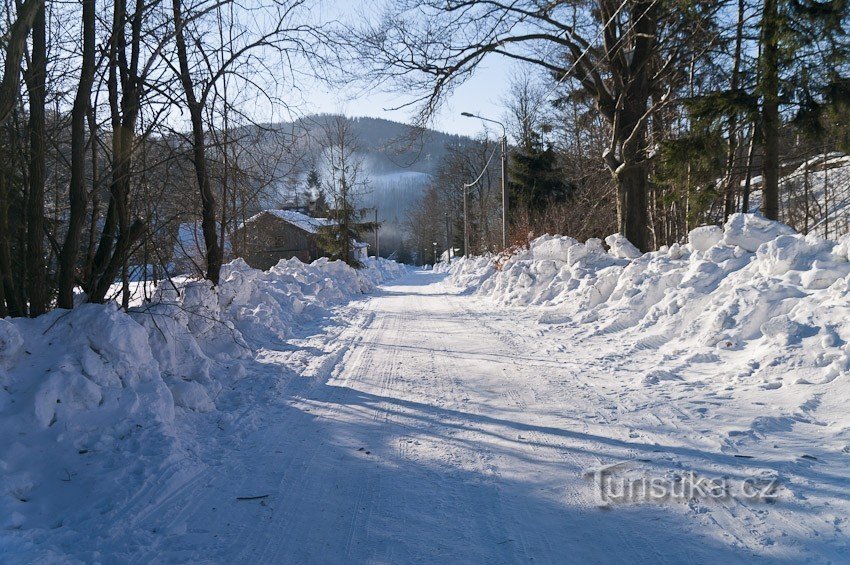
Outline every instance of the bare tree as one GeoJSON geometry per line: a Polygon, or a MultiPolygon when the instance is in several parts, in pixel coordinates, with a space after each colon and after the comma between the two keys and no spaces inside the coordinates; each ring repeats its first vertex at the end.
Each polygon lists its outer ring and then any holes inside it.
{"type": "Polygon", "coordinates": [[[203,121],[203,106],[206,101],[206,89],[199,100],[195,93],[195,87],[191,73],[186,45],[183,14],[181,8],[181,0],[173,0],[172,5],[175,27],[175,37],[180,71],[179,75],[185,97],[185,102],[191,119],[193,158],[202,205],[202,226],[206,248],[206,277],[217,286],[222,262],[222,248],[216,232],[216,201],[211,186],[207,167],[204,126],[203,121]]]}
{"type": "Polygon", "coordinates": [[[81,244],[81,236],[85,221],[88,196],[85,178],[86,120],[91,107],[90,98],[95,76],[95,33],[96,9],[95,0],[83,0],[82,15],[83,27],[81,72],[72,111],[71,154],[71,178],[69,186],[70,216],[67,234],[60,253],[58,285],[59,289],[58,304],[60,308],[73,308],[73,293],[76,282],[76,262],[81,244]]]}
{"type": "Polygon", "coordinates": [[[205,14],[214,14],[219,18],[218,27],[222,26],[220,8],[222,4],[232,7],[235,3],[206,2],[194,8],[191,14],[184,14],[180,0],[172,0],[172,9],[175,25],[175,40],[178,64],[175,71],[179,78],[191,126],[191,143],[201,205],[202,227],[206,249],[206,278],[217,284],[223,256],[223,226],[217,231],[217,206],[216,197],[211,184],[206,146],[206,134],[203,113],[217,87],[228,75],[234,77],[234,82],[252,86],[267,97],[272,96],[266,91],[275,83],[272,71],[266,75],[269,80],[267,85],[259,84],[253,76],[263,58],[256,56],[262,51],[270,58],[274,55],[281,56],[290,63],[289,71],[294,74],[292,64],[295,59],[321,59],[316,41],[324,36],[319,28],[303,23],[300,19],[307,0],[274,0],[248,8],[242,7],[236,17],[231,11],[228,26],[240,25],[238,18],[253,19],[252,25],[235,34],[219,34],[220,45],[211,45],[202,40],[203,32],[193,32],[187,26],[186,18],[191,16],[197,26],[202,22],[205,14]],[[258,26],[258,31],[248,30],[258,26]],[[192,33],[191,41],[187,39],[192,33]]]}
{"type": "Polygon", "coordinates": [[[465,0],[452,2],[403,0],[380,24],[355,33],[358,51],[366,60],[377,61],[370,74],[377,80],[390,80],[422,95],[412,103],[421,103],[421,120],[431,115],[448,92],[471,75],[483,59],[493,54],[535,65],[552,74],[560,82],[573,81],[594,99],[597,109],[606,119],[611,137],[603,157],[618,186],[618,222],[620,230],[642,250],[651,247],[648,208],[649,162],[646,134],[648,121],[656,109],[669,102],[681,75],[682,33],[700,13],[654,0],[605,0],[543,4],[532,0],[521,0],[509,3],[496,0],[465,0]]]}
{"type": "Polygon", "coordinates": [[[17,16],[13,21],[7,33],[3,76],[0,82],[0,123],[5,122],[9,117],[18,101],[20,80],[21,62],[26,46],[26,41],[34,22],[38,16],[39,12],[43,10],[44,0],[26,0],[18,6],[17,16]]]}

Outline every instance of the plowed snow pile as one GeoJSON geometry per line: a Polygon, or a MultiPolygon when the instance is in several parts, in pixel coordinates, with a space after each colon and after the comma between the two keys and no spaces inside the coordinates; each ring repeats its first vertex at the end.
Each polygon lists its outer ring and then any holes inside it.
{"type": "Polygon", "coordinates": [[[452,283],[507,304],[545,306],[545,320],[587,324],[590,333],[634,335],[645,341],[679,347],[709,347],[717,350],[746,349],[756,357],[768,351],[785,356],[796,351],[807,368],[807,380],[831,380],[849,368],[850,304],[848,300],[850,235],[836,242],[796,234],[787,226],[752,215],[737,214],[731,217],[723,229],[711,225],[691,231],[688,243],[641,255],[622,235],[609,236],[605,241],[592,239],[582,243],[568,237],[541,236],[497,269],[490,258],[462,258],[449,268],[452,283]]]}
{"type": "MultiPolygon", "coordinates": [[[[537,310],[541,343],[563,343],[552,352],[579,351],[601,361],[608,371],[585,375],[609,399],[621,425],[631,425],[631,437],[673,437],[701,454],[732,454],[741,461],[740,473],[762,471],[782,481],[780,500],[794,508],[801,504],[812,517],[806,526],[788,523],[780,527],[802,538],[841,536],[850,504],[847,493],[850,452],[850,413],[845,406],[850,393],[850,235],[835,242],[795,233],[787,226],[752,215],[736,214],[722,227],[701,227],[690,232],[688,243],[641,255],[620,236],[596,239],[582,243],[568,237],[543,236],[496,267],[493,258],[462,258],[447,268],[450,281],[466,291],[493,299],[495,307],[518,305],[537,310]]],[[[684,467],[695,464],[683,457],[672,463],[684,467]]]]}
{"type": "Polygon", "coordinates": [[[402,275],[404,267],[391,261],[369,259],[360,271],[339,262],[320,260],[308,265],[295,259],[281,262],[267,272],[255,270],[239,259],[225,266],[218,289],[203,281],[187,283],[176,289],[160,285],[151,302],[124,314],[114,305],[85,304],[73,310],[57,310],[36,319],[0,319],[0,532],[0,549],[32,548],[33,536],[66,526],[55,535],[73,545],[76,529],[108,530],[101,517],[119,506],[145,484],[155,482],[159,468],[172,473],[191,457],[192,439],[184,435],[182,422],[196,413],[230,410],[215,404],[221,389],[246,376],[258,350],[285,339],[305,316],[374,289],[377,283],[402,275]]]}

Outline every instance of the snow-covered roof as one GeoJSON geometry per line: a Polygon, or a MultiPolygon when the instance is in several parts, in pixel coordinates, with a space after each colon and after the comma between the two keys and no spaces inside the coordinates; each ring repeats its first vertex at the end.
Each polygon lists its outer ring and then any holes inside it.
{"type": "MultiPolygon", "coordinates": [[[[175,253],[192,257],[203,257],[205,253],[206,248],[200,219],[195,221],[180,223],[178,229],[177,236],[174,247],[175,253]]],[[[226,237],[224,243],[225,252],[230,250],[230,238],[226,237]]],[[[216,221],[216,233],[219,233],[220,227],[220,223],[216,221]]]]}
{"type": "Polygon", "coordinates": [[[256,221],[265,214],[271,214],[308,233],[313,234],[317,233],[319,228],[333,224],[331,219],[324,218],[315,218],[293,210],[268,209],[256,214],[244,222],[241,227],[256,221]]]}

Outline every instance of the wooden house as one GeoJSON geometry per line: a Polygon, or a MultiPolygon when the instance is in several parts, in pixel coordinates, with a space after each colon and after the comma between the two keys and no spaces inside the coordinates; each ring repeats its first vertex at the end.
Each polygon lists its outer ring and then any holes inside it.
{"type": "MultiPolygon", "coordinates": [[[[321,227],[329,225],[331,220],[324,218],[315,218],[295,210],[265,210],[248,219],[234,231],[231,238],[238,255],[254,268],[266,270],[277,264],[280,260],[296,257],[303,262],[308,263],[326,255],[319,242],[318,232],[321,227]]],[[[354,249],[360,259],[366,256],[368,245],[360,242],[354,242],[354,249]]]]}

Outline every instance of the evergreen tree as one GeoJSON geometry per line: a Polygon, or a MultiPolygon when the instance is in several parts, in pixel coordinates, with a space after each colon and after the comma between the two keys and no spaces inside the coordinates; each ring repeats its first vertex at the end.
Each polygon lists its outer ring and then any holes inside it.
{"type": "Polygon", "coordinates": [[[325,191],[322,185],[321,177],[314,165],[308,173],[306,180],[307,190],[310,196],[307,206],[311,216],[319,218],[328,216],[329,210],[325,195],[325,191]]]}
{"type": "Polygon", "coordinates": [[[343,178],[340,196],[336,200],[333,208],[328,211],[329,223],[319,228],[319,243],[330,259],[343,261],[353,267],[358,268],[363,266],[354,254],[354,243],[360,236],[362,230],[369,227],[356,220],[358,214],[348,195],[350,189],[343,178]]]}
{"type": "MultiPolygon", "coordinates": [[[[366,231],[376,229],[376,223],[362,221],[362,214],[355,207],[356,198],[361,195],[367,186],[368,182],[363,173],[363,162],[359,155],[355,137],[349,119],[339,116],[325,126],[323,144],[323,156],[328,172],[328,180],[322,184],[331,198],[331,203],[326,215],[330,221],[319,229],[319,241],[324,250],[331,259],[341,260],[358,269],[362,265],[355,255],[354,242],[366,231]]],[[[324,199],[324,195],[321,190],[318,195],[324,199]]]]}
{"type": "Polygon", "coordinates": [[[512,197],[515,201],[514,205],[522,206],[530,212],[540,212],[552,204],[563,203],[569,198],[572,188],[564,179],[565,175],[560,171],[557,152],[550,146],[543,148],[539,142],[516,149],[511,156],[511,165],[510,169],[512,197]]]}

